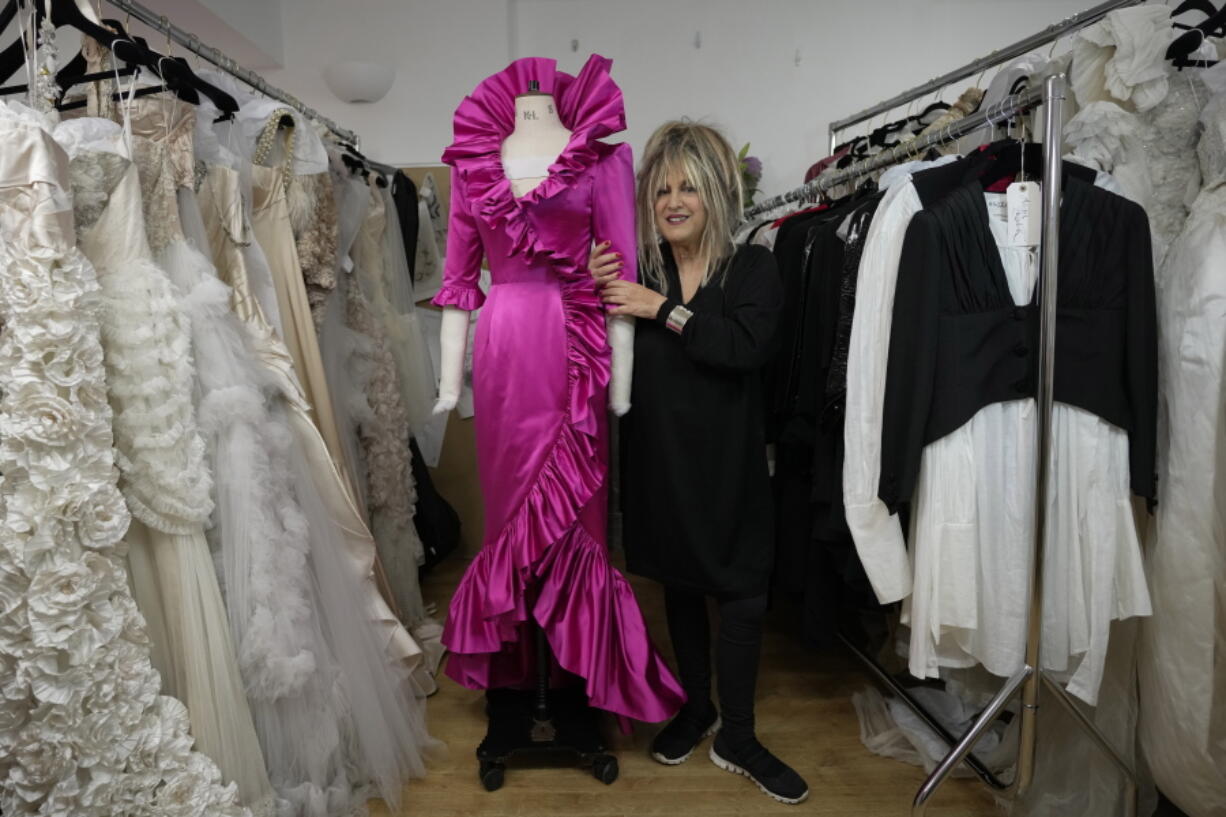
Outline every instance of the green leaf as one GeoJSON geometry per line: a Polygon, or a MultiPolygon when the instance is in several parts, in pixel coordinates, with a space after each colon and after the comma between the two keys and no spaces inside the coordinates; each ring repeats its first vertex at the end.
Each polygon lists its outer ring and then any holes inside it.
{"type": "Polygon", "coordinates": [[[738,154],[738,159],[743,161],[748,154],[750,147],[750,143],[747,142],[740,150],[738,154]]]}

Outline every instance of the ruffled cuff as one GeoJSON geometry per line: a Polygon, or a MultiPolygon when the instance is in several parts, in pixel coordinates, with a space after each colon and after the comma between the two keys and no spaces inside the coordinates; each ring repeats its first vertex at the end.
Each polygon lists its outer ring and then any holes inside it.
{"type": "Polygon", "coordinates": [[[443,286],[432,300],[432,304],[440,307],[453,306],[463,310],[470,311],[478,309],[484,304],[486,296],[479,288],[458,286],[443,286]]]}

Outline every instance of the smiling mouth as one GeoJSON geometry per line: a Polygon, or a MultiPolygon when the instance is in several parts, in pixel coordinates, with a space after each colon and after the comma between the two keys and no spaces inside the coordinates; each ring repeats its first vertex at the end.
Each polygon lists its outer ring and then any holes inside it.
{"type": "Polygon", "coordinates": [[[690,218],[686,215],[671,215],[666,217],[667,224],[678,225],[686,222],[690,218]]]}

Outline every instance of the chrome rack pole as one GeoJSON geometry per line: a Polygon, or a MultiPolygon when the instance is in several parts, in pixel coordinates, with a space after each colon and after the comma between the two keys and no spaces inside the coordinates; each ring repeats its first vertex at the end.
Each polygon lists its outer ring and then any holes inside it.
{"type": "MultiPolygon", "coordinates": [[[[851,641],[845,633],[838,631],[837,636],[859,661],[867,667],[874,678],[891,692],[910,709],[937,735],[952,749],[959,744],[960,739],[955,737],[911,694],[909,690],[887,672],[880,664],[851,641]]],[[[989,787],[1003,791],[1011,786],[1003,782],[974,756],[968,754],[963,758],[959,758],[989,787]]],[[[999,712],[994,712],[992,718],[999,712]]]]}
{"type": "Polygon", "coordinates": [[[937,91],[955,82],[975,75],[1007,61],[1027,54],[1066,35],[1091,25],[1113,10],[1139,4],[1145,0],[1109,0],[1082,12],[1070,16],[1036,33],[967,64],[845,118],[831,122],[828,129],[831,141],[831,155],[836,144],[837,135],[840,131],[937,91]]]}
{"type": "Polygon", "coordinates": [[[1076,723],[1125,776],[1125,817],[1135,817],[1137,805],[1137,781],[1135,771],[1065,691],[1041,669],[1041,648],[1045,546],[1048,540],[1046,521],[1046,500],[1051,473],[1051,426],[1057,317],[1057,274],[1060,249],[1060,220],[1063,107],[1067,88],[1065,76],[1055,76],[1048,79],[1045,91],[1044,215],[1042,233],[1043,252],[1040,279],[1040,377],[1038,387],[1038,449],[1039,454],[1035,516],[1036,542],[1025,663],[1036,671],[1023,687],[1017,773],[1014,784],[1014,796],[1025,795],[1034,779],[1040,685],[1045,685],[1052,698],[1067,709],[1076,723]]]}
{"type": "Polygon", "coordinates": [[[913,801],[911,816],[922,817],[926,812],[927,804],[963,756],[969,752],[986,731],[992,719],[1020,687],[1022,691],[1022,707],[1017,770],[1012,788],[1015,795],[1024,794],[1032,779],[1036,741],[1042,614],[1042,598],[1047,486],[1049,478],[1050,434],[1056,315],[1056,276],[1059,253],[1059,236],[1061,188],[1061,150],[1065,77],[1059,74],[1047,79],[1042,93],[1045,128],[1040,274],[1038,283],[1040,311],[1037,394],[1037,437],[1035,523],[1025,664],[1009,680],[959,743],[926,780],[913,801]]]}
{"type": "Polygon", "coordinates": [[[264,78],[252,71],[243,67],[217,49],[203,44],[197,36],[186,31],[171,23],[165,15],[158,14],[134,0],[106,0],[107,2],[152,28],[163,33],[179,44],[247,84],[260,93],[284,103],[308,118],[319,122],[344,141],[357,146],[358,138],[354,132],[343,128],[282,89],[269,85],[264,78]]]}
{"type": "Polygon", "coordinates": [[[1009,680],[959,743],[927,779],[914,798],[911,811],[912,817],[923,817],[929,801],[963,757],[971,751],[997,714],[1020,688],[1023,693],[1017,769],[1012,788],[1015,796],[1024,794],[1033,778],[1034,759],[1037,742],[1036,722],[1040,681],[1040,653],[1042,629],[1042,599],[1047,487],[1049,482],[1050,434],[1055,343],[1057,279],[1062,171],[1061,154],[1065,76],[1057,75],[1048,78],[1044,85],[1042,102],[1045,127],[1040,275],[1038,284],[1040,309],[1037,390],[1036,395],[1037,425],[1035,523],[1026,647],[1024,665],[1009,680]]]}
{"type": "Polygon", "coordinates": [[[929,800],[962,758],[968,754],[999,710],[1020,687],[1022,704],[1017,769],[1010,793],[1014,798],[1025,795],[1033,781],[1038,737],[1039,687],[1046,685],[1054,700],[1066,708],[1083,731],[1125,776],[1124,817],[1135,817],[1137,805],[1136,772],[1064,690],[1041,670],[1044,559],[1047,536],[1046,514],[1051,454],[1051,423],[1054,394],[1055,337],[1057,322],[1057,285],[1060,248],[1060,206],[1062,194],[1062,131],[1067,82],[1063,74],[1047,78],[1043,92],[1044,122],[1045,127],[1041,251],[1039,286],[1040,317],[1036,406],[1038,412],[1035,515],[1035,535],[1025,659],[1023,667],[1013,675],[961,741],[942,762],[918,792],[912,806],[911,817],[923,817],[929,800]]]}
{"type": "Polygon", "coordinates": [[[1038,286],[1040,311],[1037,391],[1037,466],[1034,517],[1034,539],[1025,663],[1035,671],[1023,686],[1018,760],[1014,787],[1016,795],[1024,795],[1033,781],[1039,704],[1045,551],[1048,538],[1046,513],[1051,461],[1051,421],[1052,417],[1057,303],[1060,215],[1062,188],[1062,129],[1066,82],[1063,76],[1049,77],[1045,86],[1044,123],[1043,217],[1041,235],[1042,254],[1038,286]]]}

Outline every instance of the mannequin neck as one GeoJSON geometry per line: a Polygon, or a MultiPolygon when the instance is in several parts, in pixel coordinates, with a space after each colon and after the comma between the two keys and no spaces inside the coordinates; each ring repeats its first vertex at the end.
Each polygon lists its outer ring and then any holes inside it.
{"type": "Polygon", "coordinates": [[[556,131],[565,129],[559,118],[554,98],[550,95],[544,94],[527,94],[516,98],[515,103],[516,122],[515,132],[524,134],[540,132],[556,131]]]}

